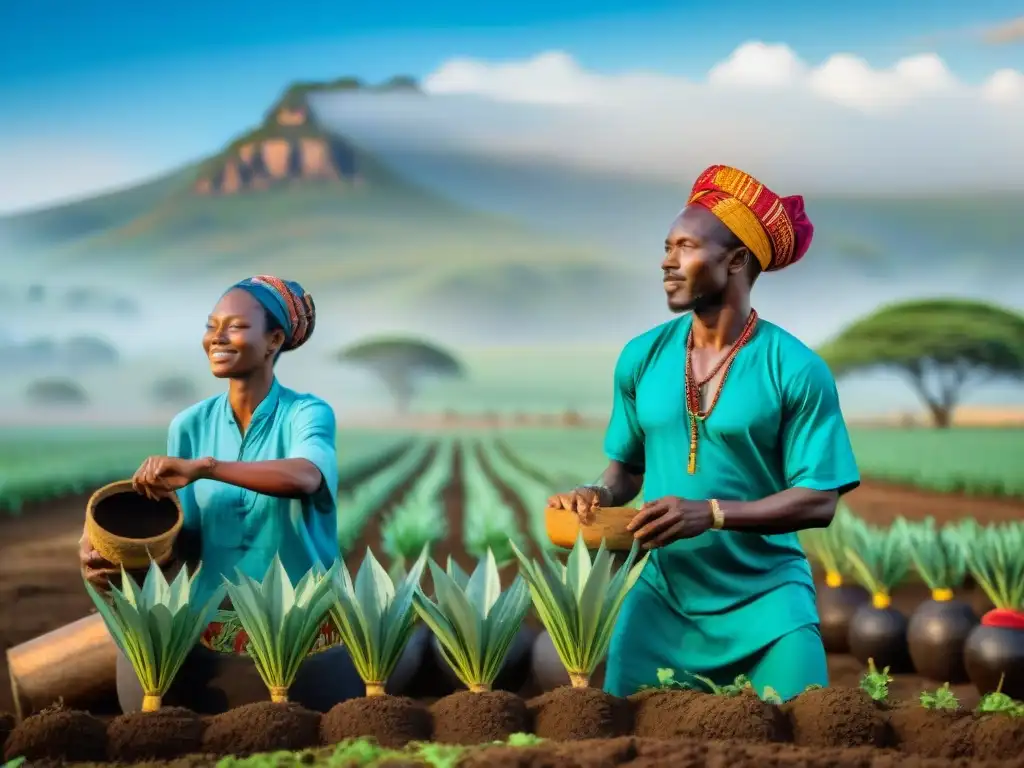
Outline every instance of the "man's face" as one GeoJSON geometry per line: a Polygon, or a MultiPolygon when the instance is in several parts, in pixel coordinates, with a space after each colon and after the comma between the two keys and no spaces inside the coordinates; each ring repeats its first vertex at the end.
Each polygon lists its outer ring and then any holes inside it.
{"type": "Polygon", "coordinates": [[[683,209],[673,222],[665,240],[665,257],[662,263],[664,285],[669,309],[675,313],[720,306],[731,272],[737,271],[734,264],[736,251],[722,244],[732,240],[731,235],[719,219],[704,207],[691,205],[683,209]]]}

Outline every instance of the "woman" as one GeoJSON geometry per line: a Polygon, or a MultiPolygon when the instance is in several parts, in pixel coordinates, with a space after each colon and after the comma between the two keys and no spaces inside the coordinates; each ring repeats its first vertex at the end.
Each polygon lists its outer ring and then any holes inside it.
{"type": "MultiPolygon", "coordinates": [[[[335,499],[338,480],[334,413],[329,405],[313,395],[297,393],[278,384],[273,370],[279,354],[299,348],[310,338],[316,322],[313,300],[298,284],[266,275],[240,281],[223,295],[208,318],[203,344],[214,377],[228,380],[228,392],[203,401],[175,416],[169,428],[168,455],[146,458],[132,479],[136,491],[154,499],[177,493],[185,518],[172,561],[160,565],[168,573],[184,562],[193,568],[201,561],[199,600],[205,599],[226,577],[235,578],[236,568],[260,581],[277,553],[294,583],[317,562],[328,568],[339,556],[335,499]]],[[[164,702],[209,712],[267,699],[267,692],[250,659],[245,659],[248,643],[235,615],[226,604],[182,669],[164,702]]],[[[337,646],[327,623],[319,644],[333,646],[312,655],[302,666],[289,698],[315,710],[325,711],[338,702],[362,694],[361,684],[343,648],[337,646]]],[[[83,574],[92,584],[104,590],[120,571],[101,559],[84,535],[80,551],[83,574]]],[[[123,711],[139,711],[143,693],[126,658],[118,658],[118,694],[123,711]]]]}

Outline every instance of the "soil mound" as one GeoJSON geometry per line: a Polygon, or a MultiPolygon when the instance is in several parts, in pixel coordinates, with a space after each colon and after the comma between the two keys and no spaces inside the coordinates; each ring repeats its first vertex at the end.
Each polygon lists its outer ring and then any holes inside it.
{"type": "Polygon", "coordinates": [[[763,701],[753,692],[744,692],[736,696],[701,694],[687,706],[685,713],[678,723],[683,735],[714,740],[740,740],[752,743],[767,743],[787,741],[792,737],[788,718],[779,707],[763,701]]]}
{"type": "Polygon", "coordinates": [[[225,713],[210,718],[203,737],[203,751],[220,755],[245,756],[260,752],[270,752],[283,750],[296,751],[319,745],[321,715],[293,703],[258,702],[233,709],[225,713]]]}
{"type": "Polygon", "coordinates": [[[889,728],[894,746],[905,752],[931,758],[957,758],[970,756],[972,748],[973,717],[967,712],[960,710],[929,710],[917,704],[909,703],[891,710],[888,714],[889,728]]]}
{"type": "Polygon", "coordinates": [[[689,720],[688,709],[706,694],[694,690],[680,689],[678,690],[654,690],[641,692],[632,696],[631,701],[635,711],[634,734],[642,738],[667,738],[683,735],[689,720]]]}
{"type": "Polygon", "coordinates": [[[566,686],[544,694],[530,701],[529,707],[534,719],[534,733],[541,738],[565,741],[573,741],[583,739],[606,739],[629,734],[632,729],[632,708],[628,700],[619,699],[598,689],[589,687],[575,688],[566,686]]]}
{"type": "Polygon", "coordinates": [[[1003,714],[992,714],[978,718],[974,723],[972,738],[973,744],[973,755],[976,760],[1005,760],[1024,757],[1024,718],[1010,716],[1003,714]]]}
{"type": "Polygon", "coordinates": [[[494,691],[479,693],[460,691],[438,700],[431,708],[434,723],[433,738],[439,743],[471,745],[507,739],[511,734],[530,731],[530,718],[526,703],[515,694],[504,691],[494,691]]]}
{"type": "MultiPolygon", "coordinates": [[[[459,768],[551,768],[555,766],[567,766],[573,768],[584,766],[609,766],[628,765],[632,767],[642,766],[654,768],[656,763],[639,760],[638,741],[631,737],[596,742],[548,743],[522,747],[496,747],[467,754],[459,764],[459,768]]],[[[658,762],[659,766],[669,764],[658,762]]],[[[674,754],[675,750],[665,751],[674,754]]]]}
{"type": "Polygon", "coordinates": [[[413,741],[428,741],[432,736],[432,722],[430,713],[425,707],[409,698],[385,695],[353,699],[336,705],[321,718],[321,733],[325,744],[335,744],[345,740],[371,736],[382,746],[392,748],[402,747],[413,741]]]}
{"type": "Polygon", "coordinates": [[[125,714],[115,718],[107,725],[107,753],[110,760],[117,762],[135,762],[147,760],[165,760],[202,751],[205,722],[199,715],[187,709],[168,706],[155,712],[125,714]]]}
{"type": "Polygon", "coordinates": [[[824,747],[881,747],[886,745],[887,728],[883,710],[861,690],[852,688],[820,688],[803,693],[782,707],[789,716],[793,734],[793,743],[799,746],[824,747]]]}
{"type": "Polygon", "coordinates": [[[57,706],[32,715],[14,727],[6,741],[4,755],[6,761],[23,756],[29,763],[44,762],[102,761],[106,759],[107,745],[106,727],[100,720],[85,712],[67,709],[57,706]]]}

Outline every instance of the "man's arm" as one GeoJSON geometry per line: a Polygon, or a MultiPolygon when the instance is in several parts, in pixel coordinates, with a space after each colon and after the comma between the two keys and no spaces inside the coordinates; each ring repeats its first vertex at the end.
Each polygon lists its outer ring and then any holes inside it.
{"type": "Polygon", "coordinates": [[[600,505],[606,507],[626,506],[638,495],[642,488],[644,477],[643,469],[631,468],[626,466],[623,462],[612,460],[597,482],[592,487],[599,492],[600,505]]]}
{"type": "MultiPolygon", "coordinates": [[[[720,501],[719,505],[724,517],[723,529],[767,535],[797,532],[805,529],[826,527],[832,522],[840,496],[836,490],[822,491],[799,487],[794,487],[753,502],[740,502],[720,501]]],[[[711,514],[709,502],[707,514],[711,514]]]]}

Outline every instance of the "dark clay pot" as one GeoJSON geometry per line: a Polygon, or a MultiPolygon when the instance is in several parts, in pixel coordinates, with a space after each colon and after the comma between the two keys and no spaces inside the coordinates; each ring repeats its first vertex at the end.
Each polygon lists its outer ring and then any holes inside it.
{"type": "MultiPolygon", "coordinates": [[[[529,679],[531,668],[531,650],[538,631],[528,626],[523,626],[512,641],[504,663],[493,685],[494,690],[519,691],[529,679]]],[[[430,647],[441,673],[453,686],[462,687],[461,683],[445,660],[436,636],[431,635],[430,647]]]]}
{"type": "Polygon", "coordinates": [[[911,661],[917,673],[937,682],[956,684],[963,683],[968,679],[964,659],[964,647],[969,635],[979,620],[971,606],[959,600],[954,599],[946,601],[926,600],[911,615],[907,629],[907,637],[911,661]]]}
{"type": "Polygon", "coordinates": [[[386,692],[391,695],[405,695],[420,668],[430,640],[433,636],[425,625],[419,624],[414,630],[386,684],[386,692]]]}
{"type": "Polygon", "coordinates": [[[849,652],[849,626],[854,613],[862,606],[870,603],[870,594],[858,585],[845,585],[837,587],[823,586],[817,590],[817,601],[821,633],[826,653],[844,654],[849,652]]]}
{"type": "Polygon", "coordinates": [[[1024,630],[979,624],[972,630],[967,639],[964,651],[966,671],[970,681],[982,695],[995,691],[999,687],[1000,677],[1004,675],[1001,691],[1012,698],[1020,700],[1024,698],[1024,630]]]}
{"type": "Polygon", "coordinates": [[[908,622],[904,615],[892,607],[881,609],[875,608],[870,602],[858,608],[851,619],[848,638],[850,654],[865,666],[869,659],[873,659],[876,667],[880,670],[888,665],[891,673],[908,673],[913,671],[907,641],[908,622]]]}

